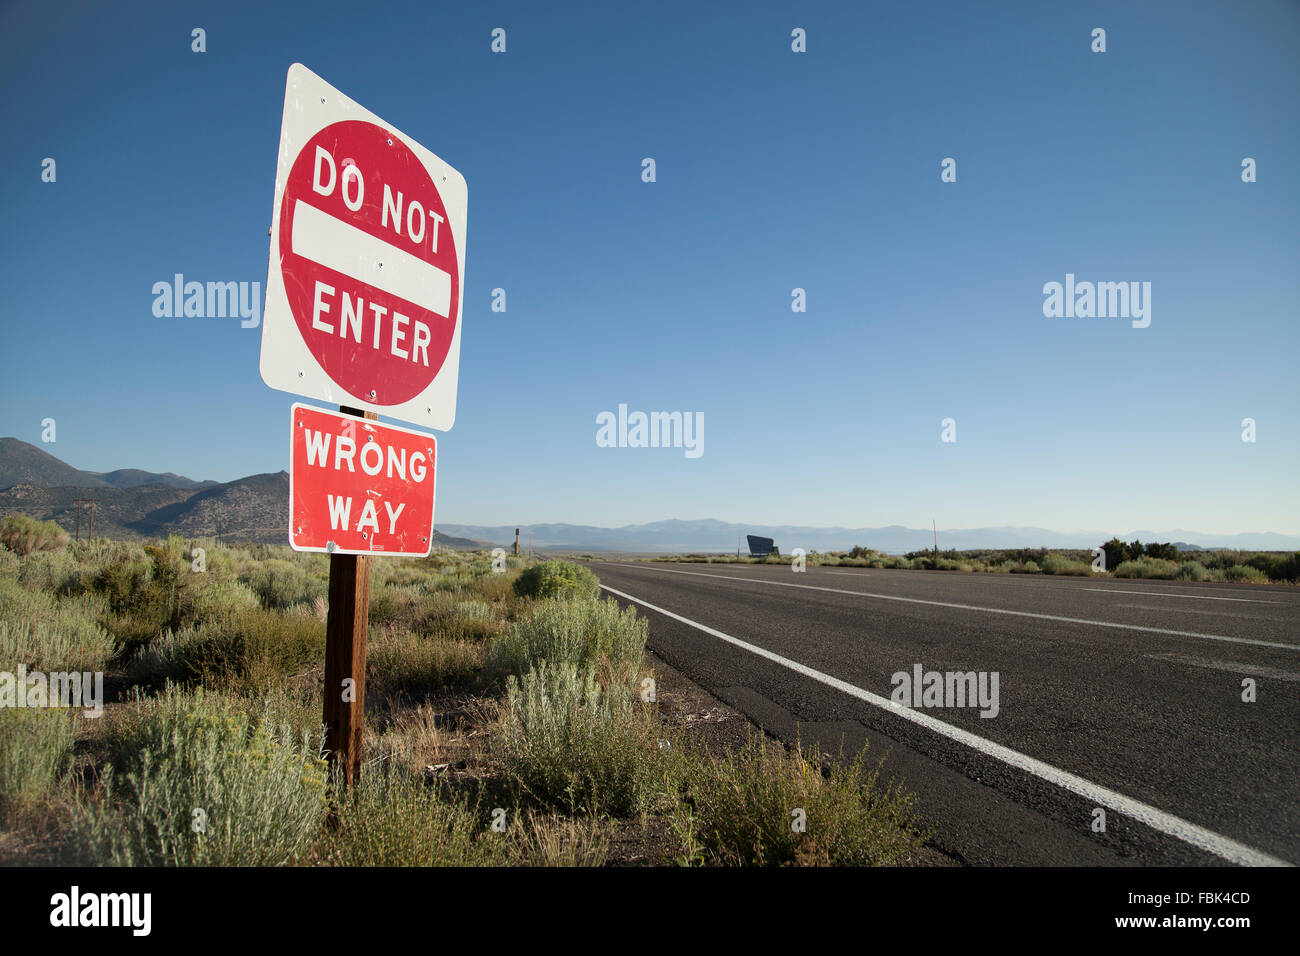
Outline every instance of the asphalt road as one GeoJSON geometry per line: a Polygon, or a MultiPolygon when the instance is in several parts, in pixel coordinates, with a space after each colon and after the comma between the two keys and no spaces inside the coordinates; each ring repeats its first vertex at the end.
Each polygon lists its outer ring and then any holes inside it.
{"type": "Polygon", "coordinates": [[[789,566],[591,562],[605,590],[649,616],[651,648],[665,660],[777,737],[819,742],[824,750],[886,754],[885,775],[904,778],[943,851],[973,865],[1263,865],[1300,862],[1300,596],[1295,588],[819,567],[795,574],[789,566]],[[891,702],[896,672],[913,675],[918,664],[926,671],[998,674],[997,714],[983,718],[980,706],[900,706],[891,702]],[[1243,702],[1245,678],[1255,681],[1256,700],[1243,702]],[[1098,807],[1105,812],[1105,832],[1095,832],[1098,807]]]}

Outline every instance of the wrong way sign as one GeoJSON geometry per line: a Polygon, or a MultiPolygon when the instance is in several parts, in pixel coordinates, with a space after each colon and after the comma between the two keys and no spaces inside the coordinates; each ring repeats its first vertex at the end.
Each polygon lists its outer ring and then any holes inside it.
{"type": "Polygon", "coordinates": [[[288,71],[276,180],[260,367],[266,385],[296,394],[387,415],[434,429],[448,430],[455,420],[465,256],[467,186],[464,177],[444,161],[329,85],[299,63],[288,71]]]}
{"type": "Polygon", "coordinates": [[[291,408],[290,543],[295,550],[347,554],[427,556],[432,550],[435,491],[436,439],[431,435],[296,403],[291,408]]]}

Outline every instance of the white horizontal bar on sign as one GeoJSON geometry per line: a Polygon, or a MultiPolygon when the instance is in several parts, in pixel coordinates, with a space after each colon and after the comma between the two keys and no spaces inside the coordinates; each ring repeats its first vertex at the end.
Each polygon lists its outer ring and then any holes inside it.
{"type": "Polygon", "coordinates": [[[291,251],[330,269],[352,277],[448,318],[451,310],[451,278],[448,273],[431,264],[297,198],[295,202],[291,239],[291,251]]]}

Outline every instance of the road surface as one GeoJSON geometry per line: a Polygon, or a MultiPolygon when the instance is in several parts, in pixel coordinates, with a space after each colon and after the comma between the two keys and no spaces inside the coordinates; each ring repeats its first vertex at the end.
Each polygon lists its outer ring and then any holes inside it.
{"type": "Polygon", "coordinates": [[[722,565],[591,561],[605,591],[649,616],[652,650],[773,735],[852,753],[869,742],[870,755],[887,755],[884,775],[904,778],[942,851],[973,865],[1271,865],[1300,863],[1300,591],[1293,588],[1038,576],[810,567],[798,574],[787,565],[722,565]],[[895,674],[914,675],[926,671],[984,674],[987,701],[997,674],[997,713],[954,696],[895,704],[895,674]],[[1243,701],[1246,680],[1254,682],[1255,701],[1243,701]]]}

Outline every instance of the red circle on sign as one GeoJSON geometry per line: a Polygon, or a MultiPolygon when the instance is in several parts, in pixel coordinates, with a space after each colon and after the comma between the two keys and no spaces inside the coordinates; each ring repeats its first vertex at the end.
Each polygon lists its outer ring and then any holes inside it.
{"type": "Polygon", "coordinates": [[[307,348],[334,382],[356,397],[376,405],[397,405],[418,396],[434,380],[447,357],[457,325],[460,279],[454,240],[443,201],[426,167],[399,137],[369,122],[351,120],[332,124],[317,132],[303,147],[289,172],[280,212],[279,250],[283,280],[290,308],[307,348]]]}

